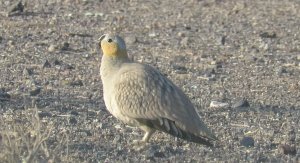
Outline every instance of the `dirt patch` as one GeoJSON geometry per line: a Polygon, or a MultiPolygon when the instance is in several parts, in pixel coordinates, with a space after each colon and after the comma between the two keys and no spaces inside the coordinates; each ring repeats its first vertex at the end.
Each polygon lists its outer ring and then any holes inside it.
{"type": "Polygon", "coordinates": [[[300,150],[299,118],[300,114],[300,15],[299,11],[300,3],[296,0],[250,1],[202,0],[184,0],[179,2],[167,1],[92,1],[48,0],[44,1],[26,0],[20,6],[19,1],[0,1],[0,101],[1,137],[0,154],[1,160],[12,161],[28,161],[39,162],[43,161],[66,162],[142,162],[146,161],[169,162],[213,162],[217,161],[240,162],[299,162],[300,150]],[[102,96],[102,86],[99,74],[101,55],[98,46],[97,40],[103,33],[118,32],[125,38],[130,54],[136,61],[151,65],[157,68],[183,89],[197,107],[202,118],[216,134],[219,139],[214,148],[209,148],[177,139],[162,133],[155,134],[148,148],[141,151],[135,151],[130,144],[134,139],[138,139],[142,136],[140,130],[127,127],[113,117],[106,111],[102,96]],[[209,108],[211,101],[228,103],[226,108],[209,108]],[[243,99],[247,100],[248,106],[239,107],[239,102],[243,99]]]}

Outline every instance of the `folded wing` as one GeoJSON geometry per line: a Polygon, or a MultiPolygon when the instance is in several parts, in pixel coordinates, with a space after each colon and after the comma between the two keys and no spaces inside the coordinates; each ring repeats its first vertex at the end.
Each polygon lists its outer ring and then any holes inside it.
{"type": "Polygon", "coordinates": [[[135,119],[141,123],[154,128],[168,133],[174,136],[182,138],[191,141],[208,145],[211,144],[207,141],[210,139],[217,139],[214,135],[201,120],[193,105],[186,95],[174,84],[160,73],[150,66],[138,64],[132,64],[123,65],[121,70],[119,72],[118,78],[114,84],[115,88],[113,96],[114,96],[116,103],[121,114],[135,119]]]}

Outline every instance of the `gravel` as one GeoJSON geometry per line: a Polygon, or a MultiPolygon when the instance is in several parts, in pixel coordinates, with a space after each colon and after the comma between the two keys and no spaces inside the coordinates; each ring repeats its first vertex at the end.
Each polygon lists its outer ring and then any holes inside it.
{"type": "Polygon", "coordinates": [[[1,130],[11,122],[12,117],[22,122],[28,113],[29,108],[36,107],[40,112],[39,116],[44,127],[55,126],[46,142],[48,149],[48,155],[36,156],[37,161],[72,162],[221,162],[300,162],[300,66],[299,62],[300,44],[300,2],[296,0],[249,1],[237,0],[233,1],[219,0],[185,0],[176,2],[168,0],[141,1],[131,0],[126,1],[118,0],[109,1],[95,0],[74,1],[68,0],[40,0],[14,1],[1,0],[0,5],[0,106],[1,130]],[[138,129],[128,127],[117,120],[106,111],[102,94],[102,86],[99,74],[101,55],[97,40],[103,33],[116,32],[125,37],[130,55],[134,60],[154,66],[183,89],[198,109],[201,117],[216,134],[219,139],[212,148],[184,141],[159,132],[154,135],[148,147],[140,151],[133,150],[131,142],[142,137],[142,132],[138,129]],[[217,101],[228,103],[230,107],[214,108],[209,107],[211,101],[217,101]],[[243,104],[241,99],[247,99],[247,107],[239,108],[243,104]]]}

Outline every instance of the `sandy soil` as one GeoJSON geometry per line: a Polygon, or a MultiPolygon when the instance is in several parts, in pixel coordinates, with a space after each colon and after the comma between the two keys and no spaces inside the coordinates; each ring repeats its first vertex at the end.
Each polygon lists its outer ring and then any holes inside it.
{"type": "Polygon", "coordinates": [[[104,1],[100,0],[27,0],[18,6],[16,1],[0,0],[0,125],[0,157],[2,161],[63,162],[300,162],[300,10],[300,0],[270,0],[266,1],[256,0],[249,1],[235,0],[183,0],[179,2],[156,0],[151,1],[121,0],[104,1]],[[163,133],[156,133],[151,141],[149,147],[141,151],[135,151],[130,143],[134,140],[142,137],[140,129],[130,128],[118,121],[106,111],[102,97],[102,86],[99,74],[101,55],[97,40],[103,33],[116,32],[125,38],[130,56],[136,61],[151,65],[157,68],[184,90],[198,109],[201,116],[205,122],[216,134],[219,139],[212,148],[176,139],[163,133]],[[228,107],[210,108],[211,101],[228,103],[228,107]],[[244,98],[250,106],[238,107],[239,103],[244,98]]]}

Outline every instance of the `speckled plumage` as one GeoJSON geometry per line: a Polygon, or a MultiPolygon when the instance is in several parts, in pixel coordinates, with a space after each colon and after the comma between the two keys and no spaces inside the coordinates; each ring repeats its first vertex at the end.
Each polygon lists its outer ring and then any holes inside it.
{"type": "Polygon", "coordinates": [[[119,36],[107,34],[100,38],[101,42],[100,42],[103,54],[100,71],[103,85],[103,93],[106,106],[110,113],[120,120],[130,125],[139,127],[146,132],[142,142],[147,142],[155,131],[155,130],[159,130],[183,139],[207,145],[211,145],[209,141],[217,138],[214,135],[201,120],[196,110],[191,102],[188,98],[178,87],[165,77],[158,71],[151,66],[133,62],[128,59],[125,43],[119,36]]]}

